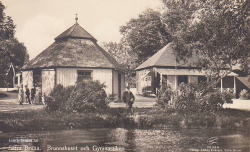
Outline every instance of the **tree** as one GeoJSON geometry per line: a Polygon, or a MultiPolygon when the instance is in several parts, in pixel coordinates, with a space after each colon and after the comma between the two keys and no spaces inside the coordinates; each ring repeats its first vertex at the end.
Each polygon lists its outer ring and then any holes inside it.
{"type": "Polygon", "coordinates": [[[138,59],[137,62],[140,63],[144,61],[149,57],[150,57],[169,42],[170,42],[171,38],[169,34],[166,30],[166,29],[165,25],[161,22],[161,16],[160,12],[155,11],[151,9],[147,9],[146,11],[139,15],[139,17],[135,19],[131,19],[126,25],[120,27],[120,31],[123,36],[122,38],[122,42],[125,45],[129,46],[133,52],[134,52],[138,55],[138,59]]]}
{"type": "Polygon", "coordinates": [[[136,62],[137,58],[137,54],[133,52],[132,52],[130,48],[125,46],[121,43],[110,42],[106,43],[104,42],[102,45],[102,46],[111,56],[115,58],[117,62],[123,66],[126,71],[126,78],[125,76],[126,82],[127,82],[131,85],[135,85],[135,73],[134,69],[139,65],[136,62]]]}
{"type": "Polygon", "coordinates": [[[0,39],[1,41],[4,40],[11,38],[15,37],[14,36],[15,30],[14,32],[15,26],[13,23],[13,19],[12,21],[11,17],[5,15],[4,10],[6,8],[2,3],[1,1],[0,3],[0,39]]]}
{"type": "Polygon", "coordinates": [[[250,55],[250,15],[250,0],[244,0],[233,1],[229,0],[191,0],[187,1],[181,0],[163,0],[166,7],[166,11],[163,15],[163,21],[171,32],[175,46],[175,52],[179,59],[186,60],[191,57],[197,57],[195,64],[204,68],[205,69],[213,71],[219,76],[219,70],[226,68],[232,69],[233,66],[239,63],[241,64],[242,68],[246,69],[248,66],[248,59],[250,55]]]}
{"type": "Polygon", "coordinates": [[[26,60],[27,62],[29,58],[26,48],[23,43],[20,43],[14,36],[15,30],[15,24],[14,26],[13,21],[10,16],[6,16],[4,12],[5,7],[0,1],[0,83],[2,87],[6,85],[7,77],[6,73],[8,70],[11,63],[12,63],[16,71],[21,70],[21,68],[24,64],[26,60]]]}

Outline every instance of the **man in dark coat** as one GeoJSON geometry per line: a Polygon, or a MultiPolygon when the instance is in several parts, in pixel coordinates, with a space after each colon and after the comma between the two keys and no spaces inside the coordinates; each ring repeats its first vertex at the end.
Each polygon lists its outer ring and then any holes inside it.
{"type": "Polygon", "coordinates": [[[133,113],[132,108],[135,98],[133,94],[130,90],[130,87],[126,87],[127,89],[128,90],[124,92],[122,98],[127,107],[129,113],[132,113],[132,111],[133,113]]]}
{"type": "Polygon", "coordinates": [[[29,104],[31,104],[30,97],[30,91],[28,87],[26,86],[25,85],[26,91],[25,89],[26,99],[26,103],[28,100],[29,104]]]}

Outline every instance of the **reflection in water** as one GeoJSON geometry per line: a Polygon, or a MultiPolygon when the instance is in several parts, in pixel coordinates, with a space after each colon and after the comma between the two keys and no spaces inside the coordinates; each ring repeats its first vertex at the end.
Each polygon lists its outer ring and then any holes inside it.
{"type": "MultiPolygon", "coordinates": [[[[38,147],[42,149],[42,151],[47,151],[47,146],[49,145],[53,147],[77,147],[79,152],[82,147],[82,151],[92,151],[103,150],[102,147],[111,148],[117,148],[121,151],[128,152],[145,152],[168,151],[178,152],[179,151],[187,151],[191,149],[204,149],[210,146],[219,149],[237,149],[243,152],[249,152],[249,136],[243,132],[230,132],[226,130],[218,130],[196,129],[185,129],[177,130],[165,128],[149,129],[132,129],[116,128],[112,129],[108,128],[106,129],[90,129],[68,130],[53,131],[31,132],[20,132],[4,133],[0,134],[0,147],[18,146],[23,148],[24,145],[31,147],[38,147]],[[38,142],[20,142],[16,143],[12,142],[9,142],[9,139],[14,139],[19,138],[38,139],[38,142]],[[216,142],[211,145],[208,143],[209,139],[216,139],[216,142]]],[[[6,148],[5,151],[9,151],[6,148]]]]}
{"type": "Polygon", "coordinates": [[[132,152],[136,151],[136,145],[135,141],[136,137],[135,130],[131,129],[129,129],[126,134],[126,139],[125,143],[129,144],[128,145],[127,147],[126,145],[126,151],[128,152],[132,152]]]}

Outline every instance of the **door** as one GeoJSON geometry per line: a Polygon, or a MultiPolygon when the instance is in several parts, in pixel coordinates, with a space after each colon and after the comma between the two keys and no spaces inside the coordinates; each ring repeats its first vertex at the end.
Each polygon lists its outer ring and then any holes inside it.
{"type": "Polygon", "coordinates": [[[118,74],[118,98],[121,99],[121,74],[118,74]]]}

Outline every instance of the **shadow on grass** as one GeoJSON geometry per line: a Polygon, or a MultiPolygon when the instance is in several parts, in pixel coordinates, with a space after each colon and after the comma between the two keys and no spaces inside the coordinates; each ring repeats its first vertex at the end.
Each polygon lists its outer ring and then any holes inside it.
{"type": "Polygon", "coordinates": [[[8,97],[9,96],[3,93],[0,93],[0,98],[8,97]]]}
{"type": "Polygon", "coordinates": [[[18,90],[10,90],[12,91],[8,91],[6,92],[13,93],[18,93],[18,90]]]}

